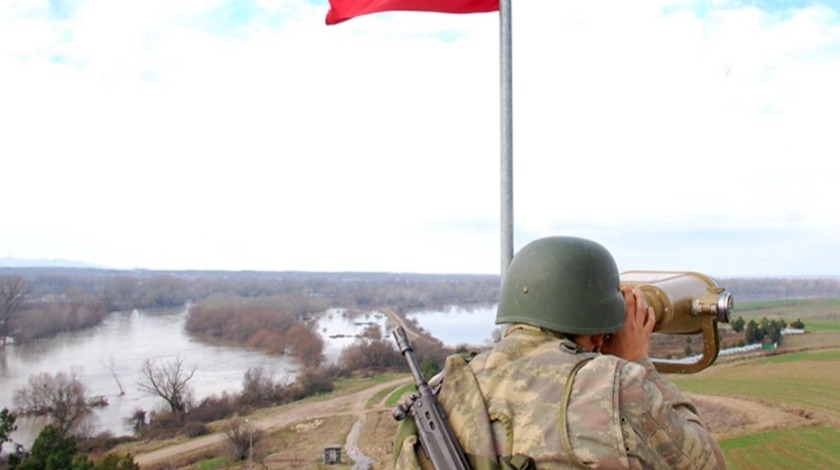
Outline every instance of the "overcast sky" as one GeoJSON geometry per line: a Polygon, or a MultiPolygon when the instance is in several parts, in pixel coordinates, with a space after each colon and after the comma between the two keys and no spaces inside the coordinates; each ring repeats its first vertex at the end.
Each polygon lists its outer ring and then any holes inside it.
{"type": "MultiPolygon", "coordinates": [[[[0,257],[71,259],[115,268],[498,273],[500,264],[499,204],[499,14],[460,15],[400,12],[365,16],[334,26],[324,26],[328,0],[3,0],[0,13],[0,257]]],[[[513,4],[514,193],[515,249],[542,235],[571,235],[595,239],[612,251],[621,269],[695,270],[718,276],[840,275],[840,1],[589,1],[527,0],[513,4]]]]}

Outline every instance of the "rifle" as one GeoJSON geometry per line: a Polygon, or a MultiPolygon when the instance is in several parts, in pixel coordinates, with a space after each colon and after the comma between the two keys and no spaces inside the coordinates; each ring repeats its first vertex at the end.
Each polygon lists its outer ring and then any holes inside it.
{"type": "Polygon", "coordinates": [[[462,449],[455,436],[435,395],[424,378],[414,355],[412,347],[403,328],[399,326],[392,331],[401,354],[405,357],[414,379],[416,388],[418,393],[412,395],[407,406],[401,406],[393,413],[396,420],[403,420],[406,410],[410,414],[416,425],[421,446],[435,469],[454,470],[470,470],[470,466],[462,449]]]}

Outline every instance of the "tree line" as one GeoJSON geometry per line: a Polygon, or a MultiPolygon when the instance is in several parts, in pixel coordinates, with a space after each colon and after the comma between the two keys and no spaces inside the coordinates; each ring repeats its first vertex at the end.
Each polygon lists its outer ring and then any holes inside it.
{"type": "Polygon", "coordinates": [[[318,333],[312,330],[311,325],[303,320],[306,316],[326,310],[331,304],[326,299],[296,296],[291,294],[252,298],[231,294],[216,294],[192,306],[189,311],[186,326],[187,331],[201,337],[260,349],[275,354],[288,354],[298,359],[306,366],[319,366],[323,360],[323,341],[318,333]]]}
{"type": "Polygon", "coordinates": [[[717,280],[720,285],[725,287],[727,291],[733,294],[737,301],[798,299],[813,298],[835,298],[840,297],[840,278],[834,277],[777,277],[773,278],[722,278],[717,280]]]}
{"type": "MultiPolygon", "coordinates": [[[[11,286],[11,291],[0,290],[0,333],[4,342],[11,335],[22,341],[95,325],[111,311],[176,307],[220,294],[251,298],[285,295],[287,301],[294,297],[311,301],[316,299],[331,307],[369,309],[387,306],[406,309],[435,307],[451,304],[488,303],[497,301],[500,279],[495,275],[430,275],[395,273],[326,273],[110,270],[81,268],[4,268],[0,277],[0,289],[11,286]],[[14,299],[14,292],[25,292],[23,298],[14,299]]],[[[740,301],[795,298],[840,297],[840,278],[722,278],[717,280],[740,301]]]]}
{"type": "Polygon", "coordinates": [[[204,272],[142,272],[83,269],[18,268],[0,276],[0,334],[3,344],[11,337],[20,342],[92,326],[102,321],[110,311],[179,307],[191,302],[198,304],[207,299],[210,303],[222,303],[225,296],[234,299],[272,299],[274,306],[292,314],[303,311],[303,315],[333,307],[366,310],[387,306],[404,309],[433,307],[445,305],[494,302],[497,297],[499,285],[498,276],[342,273],[226,273],[204,272]]]}
{"type": "MultiPolygon", "coordinates": [[[[738,333],[744,332],[743,344],[753,344],[760,343],[766,339],[773,343],[778,344],[782,342],[783,332],[788,326],[787,322],[783,318],[773,319],[763,318],[757,322],[753,318],[747,322],[744,318],[739,316],[731,324],[732,330],[738,333]]],[[[790,323],[790,328],[801,329],[805,329],[805,324],[800,318],[790,323]]]]}

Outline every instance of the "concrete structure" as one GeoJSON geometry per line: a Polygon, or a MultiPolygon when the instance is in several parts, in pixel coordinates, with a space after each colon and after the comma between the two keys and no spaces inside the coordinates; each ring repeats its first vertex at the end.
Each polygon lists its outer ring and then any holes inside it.
{"type": "Polygon", "coordinates": [[[341,463],[341,446],[337,445],[333,445],[324,447],[324,464],[337,464],[341,463]]]}

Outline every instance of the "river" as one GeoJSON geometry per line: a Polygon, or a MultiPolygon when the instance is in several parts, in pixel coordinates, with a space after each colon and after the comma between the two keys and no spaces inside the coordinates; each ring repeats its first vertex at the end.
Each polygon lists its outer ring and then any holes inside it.
{"type": "MultiPolygon", "coordinates": [[[[270,356],[254,351],[231,347],[210,345],[194,339],[185,333],[186,309],[150,312],[137,311],[113,313],[101,324],[91,329],[67,333],[25,344],[8,346],[4,352],[0,352],[0,407],[12,408],[14,391],[26,386],[30,375],[45,373],[75,373],[86,387],[89,396],[104,396],[110,404],[95,410],[95,430],[108,430],[115,435],[130,434],[129,430],[122,421],[137,409],[152,410],[162,404],[155,398],[139,391],[137,385],[143,363],[148,359],[156,363],[182,358],[188,368],[195,368],[195,373],[190,383],[195,399],[201,399],[214,394],[240,391],[244,372],[250,367],[261,366],[273,371],[278,379],[286,377],[293,381],[298,365],[289,358],[270,356]],[[125,393],[120,395],[120,383],[125,393]]],[[[42,425],[32,420],[19,419],[18,430],[14,437],[18,443],[29,443],[42,425]]]]}
{"type": "Polygon", "coordinates": [[[410,320],[416,320],[418,324],[432,336],[440,340],[447,346],[455,347],[460,345],[477,346],[485,346],[491,343],[492,333],[497,327],[495,323],[496,305],[486,305],[468,307],[452,306],[436,310],[424,310],[407,313],[406,318],[410,320]]]}
{"type": "MultiPolygon", "coordinates": [[[[211,345],[193,338],[185,332],[186,308],[160,311],[137,311],[112,313],[97,327],[18,345],[10,345],[0,352],[0,408],[14,409],[13,392],[26,386],[30,375],[45,373],[76,373],[87,388],[88,396],[104,396],[110,405],[95,409],[93,434],[106,430],[114,435],[131,434],[123,420],[139,408],[148,411],[163,406],[161,401],[139,391],[137,385],[143,363],[148,359],[158,362],[183,358],[187,367],[196,369],[190,385],[196,400],[223,393],[237,393],[241,391],[243,374],[249,367],[262,366],[273,372],[275,379],[293,381],[299,365],[288,357],[269,356],[260,352],[236,347],[211,345]],[[120,395],[120,383],[125,393],[120,395]]],[[[442,310],[430,310],[411,313],[408,317],[417,319],[419,325],[448,345],[480,344],[491,337],[493,308],[465,309],[452,307],[442,310]]],[[[388,335],[386,315],[374,312],[348,317],[343,310],[335,309],[326,312],[319,318],[317,330],[325,340],[325,355],[328,362],[336,361],[342,349],[356,340],[355,336],[373,323],[379,326],[388,335]]],[[[29,446],[43,424],[33,420],[19,418],[14,441],[29,446]]]]}

